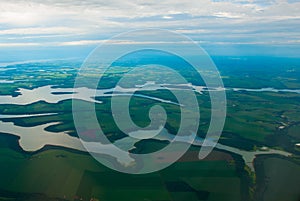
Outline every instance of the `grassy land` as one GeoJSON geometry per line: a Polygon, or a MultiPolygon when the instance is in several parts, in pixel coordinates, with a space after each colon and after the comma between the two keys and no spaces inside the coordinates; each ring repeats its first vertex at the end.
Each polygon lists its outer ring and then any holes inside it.
{"type": "MultiPolygon", "coordinates": [[[[180,201],[185,200],[239,200],[246,201],[252,197],[256,200],[283,200],[288,201],[299,200],[299,163],[300,149],[295,147],[295,143],[299,143],[300,107],[300,95],[295,93],[249,92],[243,91],[237,92],[227,91],[228,110],[226,124],[220,142],[227,145],[247,150],[253,150],[257,146],[268,146],[286,150],[295,154],[295,158],[291,160],[271,156],[261,156],[255,161],[257,173],[256,177],[245,167],[244,163],[240,157],[232,154],[214,151],[212,155],[203,161],[196,160],[194,147],[175,164],[160,172],[141,176],[127,175],[114,172],[100,165],[88,155],[61,148],[48,148],[36,153],[24,153],[18,145],[16,137],[0,134],[0,200],[42,200],[46,201],[55,200],[89,200],[93,197],[98,199],[111,201],[118,200],[138,201],[147,200],[165,201],[170,200],[180,201]],[[257,177],[257,186],[253,185],[257,177]]],[[[219,66],[226,87],[250,88],[272,87],[282,89],[300,89],[299,59],[267,58],[240,58],[236,60],[224,60],[220,59],[219,66]]],[[[17,88],[24,88],[29,89],[47,85],[72,88],[78,67],[78,63],[73,63],[69,62],[23,64],[12,66],[11,70],[0,72],[1,79],[14,79],[15,83],[0,83],[0,95],[18,95],[17,88]]],[[[71,101],[67,100],[54,104],[39,102],[24,106],[12,105],[0,105],[0,114],[7,114],[59,113],[55,115],[39,117],[6,119],[20,126],[34,126],[56,121],[62,124],[47,127],[47,130],[55,132],[68,131],[70,135],[77,135],[74,127],[71,110],[71,101]]],[[[107,136],[112,141],[122,138],[124,134],[117,129],[110,112],[110,98],[99,98],[105,103],[96,105],[99,122],[107,136]]],[[[132,118],[137,125],[144,126],[150,123],[148,116],[149,108],[157,102],[136,97],[132,99],[130,109],[132,118]]],[[[135,62],[127,63],[123,61],[111,72],[106,73],[102,80],[101,88],[113,87],[123,73],[129,70],[128,66],[147,64],[152,58],[143,58],[139,56],[135,62]]],[[[192,83],[203,85],[203,81],[199,77],[196,72],[191,70],[184,62],[170,59],[166,57],[153,62],[174,67],[192,83]]],[[[210,115],[210,100],[205,92],[203,95],[197,95],[201,112],[201,120],[198,135],[204,137],[209,123],[210,115]]],[[[169,115],[166,127],[172,134],[178,129],[180,112],[178,106],[161,103],[169,115]]],[[[164,142],[158,143],[153,141],[145,140],[136,144],[137,148],[133,151],[139,153],[148,153],[159,149],[164,146],[164,142]]],[[[178,101],[171,94],[162,90],[140,93],[174,101],[178,101]]],[[[173,82],[163,73],[158,72],[148,75],[169,82],[173,82]]],[[[88,76],[96,78],[93,68],[88,76]]],[[[89,121],[89,112],[81,114],[89,121]]],[[[132,79],[138,83],[143,84],[142,79],[132,79]]],[[[91,103],[82,102],[83,105],[91,103]]]]}
{"type": "MultiPolygon", "coordinates": [[[[300,100],[300,94],[260,92],[262,93],[248,92],[237,92],[227,91],[228,104],[226,122],[221,140],[221,143],[247,150],[251,150],[256,146],[260,146],[281,147],[290,152],[299,153],[295,148],[295,143],[299,143],[298,129],[300,122],[300,106],[297,104],[300,100]],[[284,129],[280,129],[283,125],[284,129]]],[[[55,104],[51,104],[43,102],[37,102],[26,106],[10,105],[0,105],[0,113],[5,114],[19,114],[36,113],[59,113],[56,115],[37,117],[10,119],[4,121],[12,121],[21,126],[32,126],[39,125],[51,122],[61,122],[61,124],[48,127],[46,130],[56,132],[67,131],[72,135],[76,136],[73,122],[71,100],[66,100],[55,104]]],[[[132,97],[130,104],[130,114],[134,122],[140,126],[147,126],[150,122],[148,115],[150,109],[153,105],[158,104],[164,107],[168,115],[166,127],[170,133],[176,134],[180,123],[180,111],[179,106],[171,104],[159,103],[156,101],[139,97],[132,97]]],[[[97,115],[100,124],[109,139],[113,141],[121,138],[125,135],[117,127],[114,121],[110,110],[111,106],[109,97],[96,98],[104,103],[96,105],[97,115]]],[[[209,124],[210,114],[210,102],[207,94],[199,95],[197,95],[199,102],[201,116],[198,136],[204,137],[209,124]]],[[[177,102],[176,98],[169,92],[162,90],[148,92],[138,92],[144,95],[149,95],[177,102]]],[[[81,101],[83,106],[91,103],[81,101]]],[[[118,98],[121,103],[124,97],[121,96],[118,98]]],[[[91,116],[86,112],[87,119],[91,116]]]]}
{"type": "Polygon", "coordinates": [[[258,188],[257,194],[258,200],[271,201],[283,201],[281,200],[290,201],[295,201],[300,199],[299,182],[300,184],[300,163],[295,163],[295,161],[289,160],[283,157],[273,156],[259,156],[255,161],[255,166],[257,170],[257,190],[258,188]]]}
{"type": "MultiPolygon", "coordinates": [[[[0,176],[0,197],[4,197],[8,199],[15,200],[22,198],[22,200],[37,200],[42,197],[45,200],[61,199],[72,200],[89,200],[92,198],[96,198],[100,200],[116,201],[121,200],[136,201],[145,200],[181,200],[188,197],[191,200],[217,200],[219,199],[232,201],[241,199],[242,193],[245,197],[245,186],[247,190],[245,173],[238,171],[238,159],[224,152],[215,151],[208,158],[203,161],[197,160],[197,148],[193,148],[178,162],[166,169],[160,172],[144,175],[128,175],[115,172],[101,165],[88,155],[66,149],[48,147],[47,149],[36,153],[26,153],[20,150],[13,150],[18,147],[16,137],[3,135],[0,136],[0,176]],[[14,149],[9,146],[16,144],[14,149]],[[212,185],[216,182],[219,185],[212,185]]],[[[142,146],[146,147],[150,145],[146,143],[142,146]]]]}

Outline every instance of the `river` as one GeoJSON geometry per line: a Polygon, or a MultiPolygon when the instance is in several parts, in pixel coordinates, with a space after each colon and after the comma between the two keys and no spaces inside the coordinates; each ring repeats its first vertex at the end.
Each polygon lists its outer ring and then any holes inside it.
{"type": "MultiPolygon", "coordinates": [[[[28,151],[35,151],[40,149],[47,145],[52,145],[65,147],[79,150],[86,151],[82,144],[83,143],[87,143],[89,147],[93,147],[94,151],[100,153],[112,155],[114,157],[122,164],[126,166],[135,161],[130,155],[119,152],[114,149],[112,144],[103,144],[88,142],[81,142],[81,140],[75,137],[70,136],[65,132],[51,132],[44,130],[49,126],[61,123],[59,122],[47,123],[47,124],[31,127],[23,127],[15,125],[11,122],[7,122],[1,121],[1,119],[39,116],[44,115],[53,115],[57,113],[48,113],[44,114],[33,114],[11,115],[6,115],[0,114],[0,132],[15,135],[20,137],[19,143],[23,150],[28,151]]],[[[57,103],[60,101],[71,99],[78,99],[96,103],[102,103],[99,101],[95,100],[95,97],[105,97],[125,95],[129,95],[135,91],[143,88],[143,90],[172,89],[174,90],[178,89],[182,90],[182,85],[176,86],[158,85],[152,84],[151,87],[137,86],[134,88],[127,88],[117,87],[113,89],[108,89],[96,90],[85,88],[56,88],[52,86],[45,86],[33,89],[19,89],[20,95],[16,97],[10,96],[0,96],[0,104],[8,104],[25,105],[34,103],[38,101],[44,101],[50,103],[57,103]]],[[[253,162],[256,156],[262,154],[277,154],[285,156],[289,156],[292,154],[284,151],[266,148],[266,150],[248,151],[243,150],[217,143],[216,148],[238,154],[242,156],[247,166],[249,166],[252,171],[254,171],[253,162]]],[[[116,141],[113,144],[125,150],[129,150],[133,148],[135,143],[140,140],[130,137],[126,137],[116,141]]],[[[249,89],[234,88],[225,90],[239,91],[268,92],[277,92],[300,93],[300,90],[292,90],[284,89],[280,90],[271,88],[257,89],[249,89]]],[[[174,136],[168,133],[166,129],[159,128],[160,134],[153,137],[152,139],[174,141],[174,136]]],[[[191,136],[176,138],[176,140],[182,142],[189,142],[191,137],[195,139],[193,143],[196,146],[201,146],[204,140],[194,135],[189,135],[191,136]]],[[[178,104],[178,103],[154,97],[137,94],[133,95],[170,104],[178,104]]],[[[191,87],[200,93],[211,90],[224,90],[222,89],[209,89],[199,86],[193,86],[189,84],[185,87],[191,87]]],[[[144,133],[140,133],[137,132],[129,134],[129,136],[134,136],[147,135],[144,133]]],[[[156,131],[155,130],[150,134],[153,135],[156,131]]]]}

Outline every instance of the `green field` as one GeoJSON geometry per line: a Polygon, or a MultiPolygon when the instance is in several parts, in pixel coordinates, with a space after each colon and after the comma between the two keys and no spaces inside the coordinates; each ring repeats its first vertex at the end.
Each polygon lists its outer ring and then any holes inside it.
{"type": "Polygon", "coordinates": [[[261,156],[256,159],[255,163],[258,170],[257,175],[258,190],[258,194],[259,200],[270,201],[281,201],[283,200],[288,201],[292,201],[299,200],[300,198],[299,183],[300,185],[300,171],[299,173],[300,166],[300,162],[296,163],[293,161],[280,157],[272,156],[274,157],[267,157],[261,156]]]}
{"type": "MultiPolygon", "coordinates": [[[[196,157],[198,148],[193,148],[178,162],[161,172],[144,175],[130,175],[115,172],[101,165],[89,155],[66,149],[52,147],[48,147],[36,153],[25,153],[18,146],[16,137],[1,134],[0,140],[1,145],[0,152],[0,188],[1,196],[0,200],[38,200],[42,198],[45,200],[61,199],[70,200],[89,200],[94,197],[100,200],[118,201],[119,200],[137,201],[142,200],[155,200],[159,201],[164,200],[181,200],[188,197],[191,201],[195,200],[228,200],[232,201],[237,200],[247,200],[248,189],[247,184],[248,180],[247,173],[238,167],[243,163],[240,158],[236,156],[232,157],[227,153],[215,151],[208,158],[203,161],[198,161],[196,157]],[[10,146],[14,143],[14,147],[10,146]]],[[[144,147],[151,145],[146,143],[144,147]]]]}

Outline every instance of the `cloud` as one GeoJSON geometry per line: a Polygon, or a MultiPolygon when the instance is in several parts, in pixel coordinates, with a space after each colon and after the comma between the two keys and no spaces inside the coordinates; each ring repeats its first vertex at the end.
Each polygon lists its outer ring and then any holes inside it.
{"type": "Polygon", "coordinates": [[[35,45],[63,45],[67,46],[76,45],[91,45],[124,31],[147,28],[160,28],[173,30],[191,37],[194,40],[223,43],[249,43],[266,44],[283,43],[290,44],[290,41],[299,41],[300,19],[299,12],[300,2],[293,1],[253,0],[167,0],[157,3],[152,1],[146,2],[135,0],[92,0],[88,1],[72,0],[59,1],[55,0],[22,0],[8,1],[0,0],[0,37],[1,47],[8,46],[17,46],[22,44],[35,45]]]}
{"type": "Polygon", "coordinates": [[[235,14],[227,12],[216,12],[218,13],[214,13],[213,16],[227,18],[241,18],[245,15],[243,14],[235,14]]]}
{"type": "MultiPolygon", "coordinates": [[[[100,45],[104,43],[108,43],[114,45],[138,45],[159,44],[168,44],[172,45],[179,44],[184,44],[187,42],[185,41],[178,41],[174,42],[174,41],[170,42],[166,41],[145,41],[117,40],[109,40],[111,41],[103,40],[80,40],[76,41],[58,42],[34,43],[0,43],[0,47],[22,47],[43,46],[49,47],[58,46],[83,46],[90,45],[95,46],[100,45]]],[[[200,44],[224,45],[300,45],[300,40],[273,41],[265,41],[255,42],[257,41],[250,42],[246,42],[240,41],[242,42],[220,41],[199,41],[195,40],[194,42],[200,44]]]]}
{"type": "Polygon", "coordinates": [[[89,45],[97,45],[102,43],[106,41],[104,40],[80,40],[76,41],[72,41],[62,42],[55,45],[62,46],[74,46],[89,45]]]}
{"type": "Polygon", "coordinates": [[[37,46],[41,46],[41,44],[39,43],[0,43],[0,47],[26,47],[37,46]]]}
{"type": "Polygon", "coordinates": [[[68,34],[72,33],[76,34],[82,32],[82,30],[76,28],[68,27],[36,27],[32,28],[22,28],[8,29],[0,30],[0,35],[43,35],[48,34],[46,35],[53,34],[68,34]]]}
{"type": "Polygon", "coordinates": [[[173,19],[173,17],[171,16],[162,16],[163,19],[173,19]]]}

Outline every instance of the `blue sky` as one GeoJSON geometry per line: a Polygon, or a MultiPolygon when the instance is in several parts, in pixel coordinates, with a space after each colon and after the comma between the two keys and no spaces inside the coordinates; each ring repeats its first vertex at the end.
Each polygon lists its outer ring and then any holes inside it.
{"type": "Polygon", "coordinates": [[[156,1],[126,0],[92,0],[88,1],[72,0],[59,1],[53,0],[5,1],[0,0],[0,53],[12,54],[16,57],[24,51],[33,52],[50,57],[59,52],[69,53],[71,57],[77,51],[76,55],[83,51],[85,55],[94,47],[103,41],[110,38],[116,34],[131,30],[147,28],[159,28],[171,30],[186,35],[204,47],[210,54],[223,55],[251,55],[298,56],[300,52],[300,2],[295,0],[209,0],[174,0],[156,1]]]}

